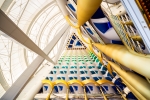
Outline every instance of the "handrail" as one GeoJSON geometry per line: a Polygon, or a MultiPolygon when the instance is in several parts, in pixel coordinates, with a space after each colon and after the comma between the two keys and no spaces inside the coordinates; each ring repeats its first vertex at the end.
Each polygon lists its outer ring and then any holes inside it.
{"type": "Polygon", "coordinates": [[[90,79],[88,79],[81,82],[85,85],[91,83],[95,85],[96,86],[100,85],[95,81],[90,79]]]}
{"type": "Polygon", "coordinates": [[[69,85],[76,83],[81,85],[79,86],[81,86],[85,85],[82,83],[82,81],[74,79],[75,80],[72,80],[68,81],[68,85],[69,85]]]}
{"type": "Polygon", "coordinates": [[[68,15],[66,15],[65,18],[69,25],[75,28],[76,29],[80,28],[79,27],[78,25],[74,26],[76,25],[72,24],[68,15]]]}
{"type": "Polygon", "coordinates": [[[68,89],[69,87],[68,83],[64,80],[55,80],[53,83],[56,85],[62,83],[60,84],[64,84],[68,89]]]}
{"type": "MultiPolygon", "coordinates": [[[[88,100],[87,94],[86,93],[85,86],[90,83],[95,84],[93,85],[98,86],[104,84],[109,84],[113,85],[115,84],[110,81],[105,79],[104,79],[96,81],[89,79],[83,81],[77,80],[73,79],[75,80],[71,80],[67,82],[68,81],[62,80],[57,80],[53,82],[49,80],[45,80],[47,79],[41,81],[43,82],[41,83],[46,84],[50,84],[48,85],[53,87],[52,88],[49,94],[46,99],[47,100],[51,99],[50,98],[50,96],[53,90],[54,86],[54,85],[58,84],[62,83],[60,84],[65,84],[67,88],[66,99],[64,100],[68,100],[69,96],[69,85],[76,83],[83,87],[84,91],[84,94],[85,100],[88,100]]],[[[99,91],[101,91],[103,96],[105,100],[107,100],[106,96],[105,95],[102,90],[99,91]]]]}

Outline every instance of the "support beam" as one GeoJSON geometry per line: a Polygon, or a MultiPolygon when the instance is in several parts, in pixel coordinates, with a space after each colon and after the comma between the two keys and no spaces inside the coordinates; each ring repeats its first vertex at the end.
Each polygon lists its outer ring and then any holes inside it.
{"type": "Polygon", "coordinates": [[[103,92],[101,85],[100,87],[99,85],[101,93],[103,96],[104,100],[108,100],[104,93],[103,92]]]}
{"type": "MultiPolygon", "coordinates": [[[[49,52],[52,50],[57,43],[63,35],[67,30],[69,27],[70,26],[66,23],[64,26],[57,34],[51,41],[48,47],[49,49],[47,50],[51,50],[49,52]]],[[[49,51],[44,50],[46,51],[44,51],[45,53],[49,51]]]]}
{"type": "Polygon", "coordinates": [[[1,0],[0,3],[0,10],[1,8],[1,7],[3,4],[5,0],[1,0]]]}
{"type": "Polygon", "coordinates": [[[5,13],[9,7],[12,3],[13,2],[15,2],[15,0],[1,0],[0,2],[3,2],[1,6],[0,5],[0,9],[2,9],[5,13]]]}
{"type": "MultiPolygon", "coordinates": [[[[31,77],[40,66],[45,59],[43,57],[39,56],[29,65],[29,66],[14,83],[3,96],[1,99],[2,100],[14,100],[20,93],[27,83],[31,77]]],[[[68,24],[65,24],[64,28],[62,28],[52,41],[48,44],[44,50],[44,51],[46,54],[47,56],[59,40],[63,34],[69,26],[68,24]]]]}
{"type": "Polygon", "coordinates": [[[56,0],[57,4],[61,11],[64,16],[69,15],[69,13],[67,9],[66,8],[67,0],[56,0]]]}
{"type": "Polygon", "coordinates": [[[48,57],[49,56],[45,54],[32,40],[18,27],[5,13],[0,9],[0,30],[6,34],[14,40],[16,41],[25,47],[31,50],[47,60],[53,63],[55,63],[48,57]]]}
{"type": "Polygon", "coordinates": [[[5,78],[1,69],[1,66],[0,69],[0,83],[6,92],[9,88],[10,88],[10,87],[5,78]]]}
{"type": "Polygon", "coordinates": [[[59,48],[58,48],[58,52],[54,60],[55,63],[57,63],[57,61],[59,58],[63,50],[65,47],[67,43],[67,41],[69,39],[69,35],[68,38],[66,38],[68,34],[67,34],[69,31],[70,28],[64,34],[62,38],[62,41],[59,48]],[[65,40],[66,40],[66,41],[65,40]],[[65,42],[65,43],[64,43],[65,42]]]}
{"type": "Polygon", "coordinates": [[[6,92],[2,97],[1,100],[14,100],[24,87],[27,83],[36,70],[37,70],[44,60],[44,58],[40,56],[36,57],[36,58],[29,66],[14,83],[6,92]]]}
{"type": "Polygon", "coordinates": [[[28,83],[21,92],[16,99],[17,100],[33,100],[34,96],[39,92],[43,85],[42,84],[41,80],[45,79],[45,78],[53,68],[53,65],[49,63],[49,65],[43,65],[42,69],[37,73],[35,73],[37,74],[33,76],[35,77],[32,77],[28,83]]]}
{"type": "Polygon", "coordinates": [[[85,99],[83,100],[88,100],[87,93],[86,95],[85,85],[84,87],[84,97],[85,99]]]}
{"type": "Polygon", "coordinates": [[[126,71],[122,69],[116,64],[110,61],[108,61],[108,62],[117,73],[123,78],[125,79],[123,80],[125,80],[136,90],[144,97],[148,100],[150,100],[150,94],[149,96],[150,92],[150,86],[146,79],[143,78],[139,76],[132,72],[128,71],[126,71]]]}
{"type": "Polygon", "coordinates": [[[147,48],[150,53],[150,33],[149,35],[150,31],[149,26],[143,16],[144,16],[142,12],[142,10],[141,12],[136,2],[137,1],[139,0],[120,0],[121,2],[124,6],[127,12],[134,24],[134,25],[136,28],[139,34],[147,48]]]}
{"type": "Polygon", "coordinates": [[[147,99],[143,96],[134,88],[123,78],[121,76],[121,78],[126,85],[131,91],[138,99],[139,100],[145,100],[147,99]]]}
{"type": "Polygon", "coordinates": [[[100,2],[101,4],[102,0],[93,0],[95,1],[89,0],[77,0],[77,14],[78,26],[80,26],[84,24],[84,23],[90,19],[100,6],[100,2]]]}
{"type": "Polygon", "coordinates": [[[144,76],[148,78],[150,78],[150,58],[145,56],[137,55],[139,54],[134,54],[128,51],[128,49],[124,46],[120,45],[112,44],[103,45],[99,43],[93,43],[94,47],[95,46],[102,52],[111,58],[123,65],[131,69],[144,76]]]}

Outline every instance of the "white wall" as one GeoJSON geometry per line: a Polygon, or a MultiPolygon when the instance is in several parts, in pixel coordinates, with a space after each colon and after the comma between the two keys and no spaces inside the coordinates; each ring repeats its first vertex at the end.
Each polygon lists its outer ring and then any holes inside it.
{"type": "Polygon", "coordinates": [[[0,0],[0,9],[1,7],[5,0],[0,0]]]}

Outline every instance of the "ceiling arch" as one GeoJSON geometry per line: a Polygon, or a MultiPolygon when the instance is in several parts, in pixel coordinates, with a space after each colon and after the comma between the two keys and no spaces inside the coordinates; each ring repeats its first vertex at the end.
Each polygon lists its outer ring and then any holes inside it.
{"type": "MultiPolygon", "coordinates": [[[[63,15],[61,14],[59,9],[56,4],[55,0],[13,0],[12,4],[10,4],[8,8],[5,12],[10,19],[25,33],[34,41],[35,38],[35,42],[41,49],[45,47],[50,40],[51,39],[53,39],[58,31],[59,28],[58,27],[62,26],[66,23],[64,19],[63,21],[63,15]],[[35,37],[32,37],[30,32],[33,28],[33,25],[39,25],[39,22],[43,22],[44,21],[39,28],[40,31],[34,31],[33,35],[35,35],[35,37]],[[49,28],[48,36],[46,40],[44,42],[43,36],[44,38],[44,30],[46,33],[46,27],[50,27],[48,26],[53,26],[49,28]],[[37,19],[41,16],[42,16],[38,23],[37,19]],[[42,45],[45,44],[44,46],[42,45]]],[[[30,56],[36,57],[36,54],[29,50],[21,46],[7,38],[1,35],[0,36],[0,46],[1,44],[0,51],[0,57],[1,69],[3,76],[6,80],[6,81],[10,87],[27,67],[29,63],[28,64],[27,57],[25,51],[30,52],[29,55],[30,56]]],[[[56,45],[55,50],[60,46],[58,42],[58,45],[56,45]]],[[[31,58],[31,62],[33,61],[31,58]]],[[[56,51],[55,53],[52,54],[56,54],[56,51]]]]}

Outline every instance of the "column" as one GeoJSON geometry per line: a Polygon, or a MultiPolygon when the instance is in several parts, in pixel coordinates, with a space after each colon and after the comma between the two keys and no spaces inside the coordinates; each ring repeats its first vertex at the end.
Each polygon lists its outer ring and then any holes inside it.
{"type": "MultiPolygon", "coordinates": [[[[13,100],[18,96],[21,91],[25,86],[31,77],[34,73],[40,66],[45,59],[43,57],[39,56],[36,57],[36,58],[27,68],[16,81],[15,83],[14,81],[14,83],[2,97],[1,100],[13,100]]],[[[66,30],[69,26],[68,24],[65,24],[64,28],[62,28],[52,41],[48,44],[44,50],[44,51],[46,54],[47,56],[53,48],[60,39],[66,30]]]]}
{"type": "Polygon", "coordinates": [[[49,61],[53,63],[53,61],[39,48],[26,34],[12,21],[1,9],[0,11],[0,30],[15,41],[20,44],[29,49],[33,51],[42,57],[49,61]]]}

